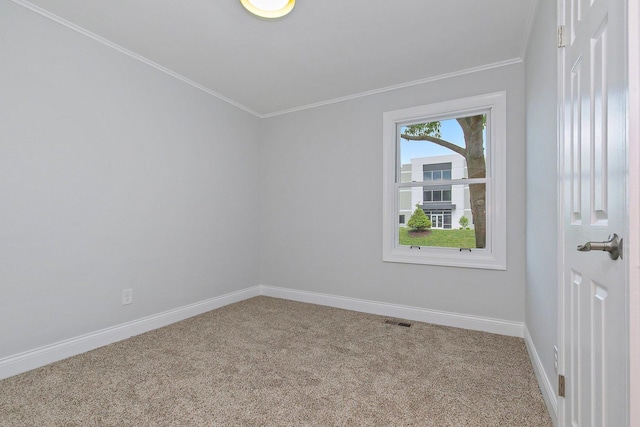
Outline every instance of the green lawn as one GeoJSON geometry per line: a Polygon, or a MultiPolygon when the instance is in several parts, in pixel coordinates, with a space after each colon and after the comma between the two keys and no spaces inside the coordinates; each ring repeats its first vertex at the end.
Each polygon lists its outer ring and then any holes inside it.
{"type": "Polygon", "coordinates": [[[399,241],[400,245],[415,246],[453,247],[456,248],[475,248],[475,232],[471,229],[466,230],[454,229],[449,230],[439,229],[432,229],[430,234],[426,236],[411,236],[408,228],[402,227],[399,230],[399,241]]]}

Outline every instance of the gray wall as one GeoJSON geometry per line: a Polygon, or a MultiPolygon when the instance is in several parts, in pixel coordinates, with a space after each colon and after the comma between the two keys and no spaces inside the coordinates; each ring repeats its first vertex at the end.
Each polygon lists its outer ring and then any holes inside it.
{"type": "Polygon", "coordinates": [[[0,199],[0,358],[258,284],[259,280],[258,214],[252,206],[256,188],[259,119],[119,52],[5,0],[0,0],[0,199]],[[121,293],[123,288],[134,288],[134,305],[121,306],[121,293]]]}
{"type": "Polygon", "coordinates": [[[524,68],[522,63],[501,68],[432,82],[266,119],[261,147],[261,284],[376,301],[524,322],[525,263],[525,213],[524,68]],[[508,271],[496,271],[382,262],[382,113],[387,111],[487,93],[507,90],[508,232],[508,271]]]}
{"type": "Polygon", "coordinates": [[[527,165],[526,182],[527,192],[526,203],[527,209],[526,232],[527,252],[526,325],[549,381],[554,384],[554,370],[553,347],[557,342],[557,241],[558,237],[557,204],[557,93],[556,72],[557,56],[556,37],[556,3],[550,0],[540,0],[536,17],[525,60],[526,68],[526,111],[527,165]]]}
{"type": "MultiPolygon", "coordinates": [[[[268,285],[513,321],[525,322],[525,117],[524,66],[519,64],[433,82],[261,120],[123,54],[5,0],[0,0],[0,112],[4,120],[0,129],[0,191],[2,195],[0,263],[0,358],[262,283],[268,285]],[[466,269],[382,262],[382,112],[503,90],[507,90],[508,271],[466,269]],[[122,307],[120,301],[122,288],[134,288],[134,304],[122,307]]],[[[546,326],[544,310],[530,319],[537,341],[546,326]]],[[[541,309],[535,294],[532,310],[541,309]]]]}

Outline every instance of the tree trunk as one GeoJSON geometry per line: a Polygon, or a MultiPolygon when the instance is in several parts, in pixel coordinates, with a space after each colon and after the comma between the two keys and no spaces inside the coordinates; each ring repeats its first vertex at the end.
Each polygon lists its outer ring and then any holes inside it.
{"type": "Polygon", "coordinates": [[[486,184],[470,184],[469,188],[471,203],[471,208],[473,217],[476,242],[476,248],[485,248],[486,246],[486,184]]]}
{"type": "MultiPolygon", "coordinates": [[[[478,115],[476,116],[461,118],[457,119],[463,131],[465,140],[465,157],[467,165],[468,179],[486,178],[486,164],[485,160],[483,132],[484,128],[484,115],[478,115]]],[[[486,248],[486,184],[469,184],[470,201],[473,219],[476,241],[476,248],[486,248]]]]}

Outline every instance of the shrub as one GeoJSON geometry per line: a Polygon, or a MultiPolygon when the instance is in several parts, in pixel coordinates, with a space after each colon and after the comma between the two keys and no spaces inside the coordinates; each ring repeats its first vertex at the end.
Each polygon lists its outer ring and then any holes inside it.
{"type": "Polygon", "coordinates": [[[407,226],[412,229],[418,231],[423,231],[431,228],[431,222],[419,205],[416,205],[416,210],[415,210],[407,223],[407,226]]]}
{"type": "Polygon", "coordinates": [[[469,224],[469,220],[466,216],[462,216],[459,220],[460,228],[465,230],[468,229],[469,224]]]}

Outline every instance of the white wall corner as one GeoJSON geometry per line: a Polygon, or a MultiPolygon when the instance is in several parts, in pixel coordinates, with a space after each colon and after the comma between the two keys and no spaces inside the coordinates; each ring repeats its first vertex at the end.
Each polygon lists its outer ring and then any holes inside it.
{"type": "Polygon", "coordinates": [[[524,323],[485,317],[469,315],[387,303],[339,296],[291,289],[279,287],[260,285],[260,294],[266,296],[333,307],[343,309],[403,319],[480,331],[523,338],[524,323]]]}
{"type": "Polygon", "coordinates": [[[520,51],[520,57],[525,60],[528,48],[533,32],[534,23],[537,15],[540,0],[534,0],[530,6],[528,13],[527,21],[525,25],[525,31],[520,51]]]}
{"type": "Polygon", "coordinates": [[[106,345],[166,326],[171,324],[215,309],[260,295],[259,287],[255,286],[167,311],[69,339],[0,359],[0,380],[70,357],[90,351],[106,345]]]}
{"type": "Polygon", "coordinates": [[[546,405],[549,413],[554,425],[558,426],[558,400],[555,388],[552,384],[556,384],[546,374],[539,356],[527,327],[525,323],[524,328],[524,336],[525,342],[533,367],[539,385],[546,405]]]}

